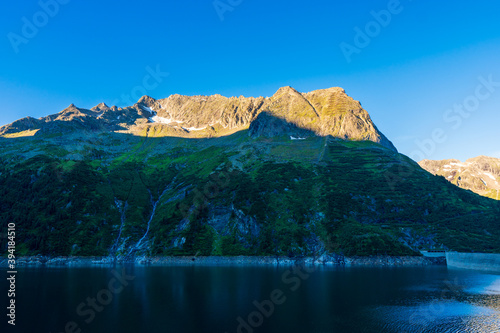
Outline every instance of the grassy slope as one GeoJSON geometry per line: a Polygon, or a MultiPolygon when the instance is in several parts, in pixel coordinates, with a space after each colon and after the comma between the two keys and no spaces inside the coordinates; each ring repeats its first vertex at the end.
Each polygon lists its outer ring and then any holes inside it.
{"type": "MultiPolygon", "coordinates": [[[[19,254],[86,255],[106,255],[112,250],[124,255],[144,235],[154,202],[160,199],[147,239],[149,246],[141,251],[154,255],[199,254],[207,255],[266,254],[298,255],[314,253],[323,243],[328,251],[351,255],[388,254],[415,254],[410,248],[442,247],[462,251],[500,252],[500,207],[497,202],[460,189],[424,171],[409,159],[371,142],[348,142],[319,137],[293,142],[286,137],[270,139],[250,139],[245,130],[227,137],[211,139],[148,138],[114,134],[66,138],[50,138],[41,143],[38,138],[3,139],[0,157],[0,224],[4,229],[8,222],[15,222],[18,230],[19,254]],[[126,204],[125,223],[121,226],[121,210],[126,204]]],[[[7,243],[2,239],[2,250],[7,243]]]]}

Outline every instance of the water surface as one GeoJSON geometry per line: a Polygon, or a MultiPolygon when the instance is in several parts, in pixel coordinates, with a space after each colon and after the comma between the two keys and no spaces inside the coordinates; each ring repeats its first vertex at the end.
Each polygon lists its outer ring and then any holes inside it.
{"type": "MultiPolygon", "coordinates": [[[[233,267],[165,266],[161,267],[119,266],[115,268],[106,267],[53,268],[49,267],[20,269],[17,278],[17,324],[14,331],[2,321],[2,332],[67,332],[104,332],[299,332],[303,333],[350,332],[500,332],[500,275],[471,271],[449,269],[443,266],[420,268],[341,268],[321,267],[309,272],[302,268],[293,270],[289,267],[233,267]]],[[[2,291],[8,285],[3,280],[2,291]]]]}

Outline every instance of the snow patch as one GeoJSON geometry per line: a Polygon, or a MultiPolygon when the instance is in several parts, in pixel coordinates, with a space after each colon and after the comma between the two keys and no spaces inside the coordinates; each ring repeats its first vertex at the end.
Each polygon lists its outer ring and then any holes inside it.
{"type": "Polygon", "coordinates": [[[148,119],[152,122],[155,123],[157,123],[168,124],[176,122],[175,123],[181,122],[173,119],[170,119],[158,116],[154,115],[156,116],[154,116],[148,119]]]}
{"type": "Polygon", "coordinates": [[[206,126],[202,128],[189,127],[189,128],[182,127],[182,129],[189,131],[200,131],[206,129],[206,126]]]}
{"type": "Polygon", "coordinates": [[[485,173],[487,172],[483,173],[493,180],[497,180],[496,179],[491,173],[485,173]]]}
{"type": "Polygon", "coordinates": [[[290,139],[293,140],[305,140],[306,138],[297,137],[291,136],[290,135],[290,139]]]}
{"type": "Polygon", "coordinates": [[[183,121],[177,120],[170,118],[168,118],[157,116],[157,112],[150,108],[145,106],[141,106],[143,109],[153,114],[153,117],[148,118],[149,121],[153,123],[160,123],[164,124],[177,123],[183,123],[183,121]]]}
{"type": "Polygon", "coordinates": [[[147,111],[153,113],[151,114],[156,114],[156,112],[149,107],[145,106],[142,106],[143,109],[147,111]]]}

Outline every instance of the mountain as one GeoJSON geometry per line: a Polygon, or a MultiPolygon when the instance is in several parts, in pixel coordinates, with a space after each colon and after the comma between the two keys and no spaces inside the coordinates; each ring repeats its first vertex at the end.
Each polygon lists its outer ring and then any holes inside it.
{"type": "Polygon", "coordinates": [[[500,159],[491,157],[481,156],[469,159],[464,162],[458,160],[452,159],[436,161],[432,160],[424,160],[418,163],[421,167],[435,175],[443,176],[452,183],[464,189],[470,190],[478,194],[498,200],[500,189],[500,159]]]}
{"type": "MultiPolygon", "coordinates": [[[[436,248],[463,251],[500,252],[500,203],[454,186],[441,177],[432,175],[406,156],[399,154],[392,144],[375,126],[366,111],[339,87],[301,94],[290,87],[283,87],[271,97],[173,96],[158,100],[144,96],[135,105],[125,108],[109,107],[102,103],[91,109],[82,109],[72,105],[56,114],[38,119],[25,118],[0,128],[0,225],[4,234],[8,223],[16,223],[18,255],[35,254],[62,255],[107,255],[128,258],[138,255],[308,255],[326,252],[350,255],[418,255],[418,250],[436,248]]],[[[6,238],[1,238],[0,248],[7,249],[6,238]]]]}
{"type": "MultiPolygon", "coordinates": [[[[330,135],[343,139],[362,141],[367,140],[379,143],[388,148],[396,150],[392,143],[376,128],[367,112],[341,88],[332,88],[303,94],[290,87],[282,87],[270,98],[223,97],[219,95],[207,96],[189,96],[173,95],[165,99],[157,100],[145,95],[133,106],[124,108],[110,107],[103,103],[88,110],[71,105],[59,113],[38,119],[27,117],[0,128],[0,135],[10,137],[48,133],[59,133],[77,130],[100,131],[118,131],[140,135],[191,137],[201,138],[216,137],[231,134],[248,127],[262,112],[300,128],[309,130],[311,135],[325,136],[330,135]]],[[[258,135],[267,136],[287,133],[281,131],[277,133],[273,130],[260,130],[258,135]]]]}

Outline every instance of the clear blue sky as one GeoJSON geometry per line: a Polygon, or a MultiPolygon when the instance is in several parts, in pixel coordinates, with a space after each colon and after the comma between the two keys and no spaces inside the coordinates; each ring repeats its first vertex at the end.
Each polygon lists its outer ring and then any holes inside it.
{"type": "Polygon", "coordinates": [[[163,98],[175,93],[192,95],[218,93],[228,96],[270,96],[281,86],[290,85],[303,92],[335,86],[342,86],[349,95],[360,101],[378,126],[394,143],[401,152],[417,159],[421,157],[436,159],[449,158],[465,159],[483,154],[500,157],[500,86],[478,88],[481,100],[475,96],[480,76],[500,83],[500,3],[496,1],[447,1],[401,0],[398,7],[394,1],[345,1],[219,0],[217,12],[213,0],[143,1],[62,0],[57,10],[51,5],[45,11],[37,0],[1,3],[0,37],[0,124],[5,124],[25,116],[39,117],[58,112],[72,103],[88,109],[102,101],[125,106],[123,95],[136,95],[145,89],[144,80],[150,69],[169,73],[168,77],[160,76],[158,84],[151,79],[146,81],[147,94],[157,98],[163,98]],[[390,22],[376,23],[371,11],[392,10],[390,22]],[[465,101],[474,112],[459,113],[446,110],[465,101]],[[348,62],[340,46],[348,44],[357,49],[348,62]],[[369,28],[369,40],[355,40],[357,26],[362,32],[369,28]],[[39,26],[34,32],[28,28],[33,22],[39,26]],[[433,140],[432,132],[442,130],[433,140]],[[427,143],[423,149],[417,141],[427,143]]]}

